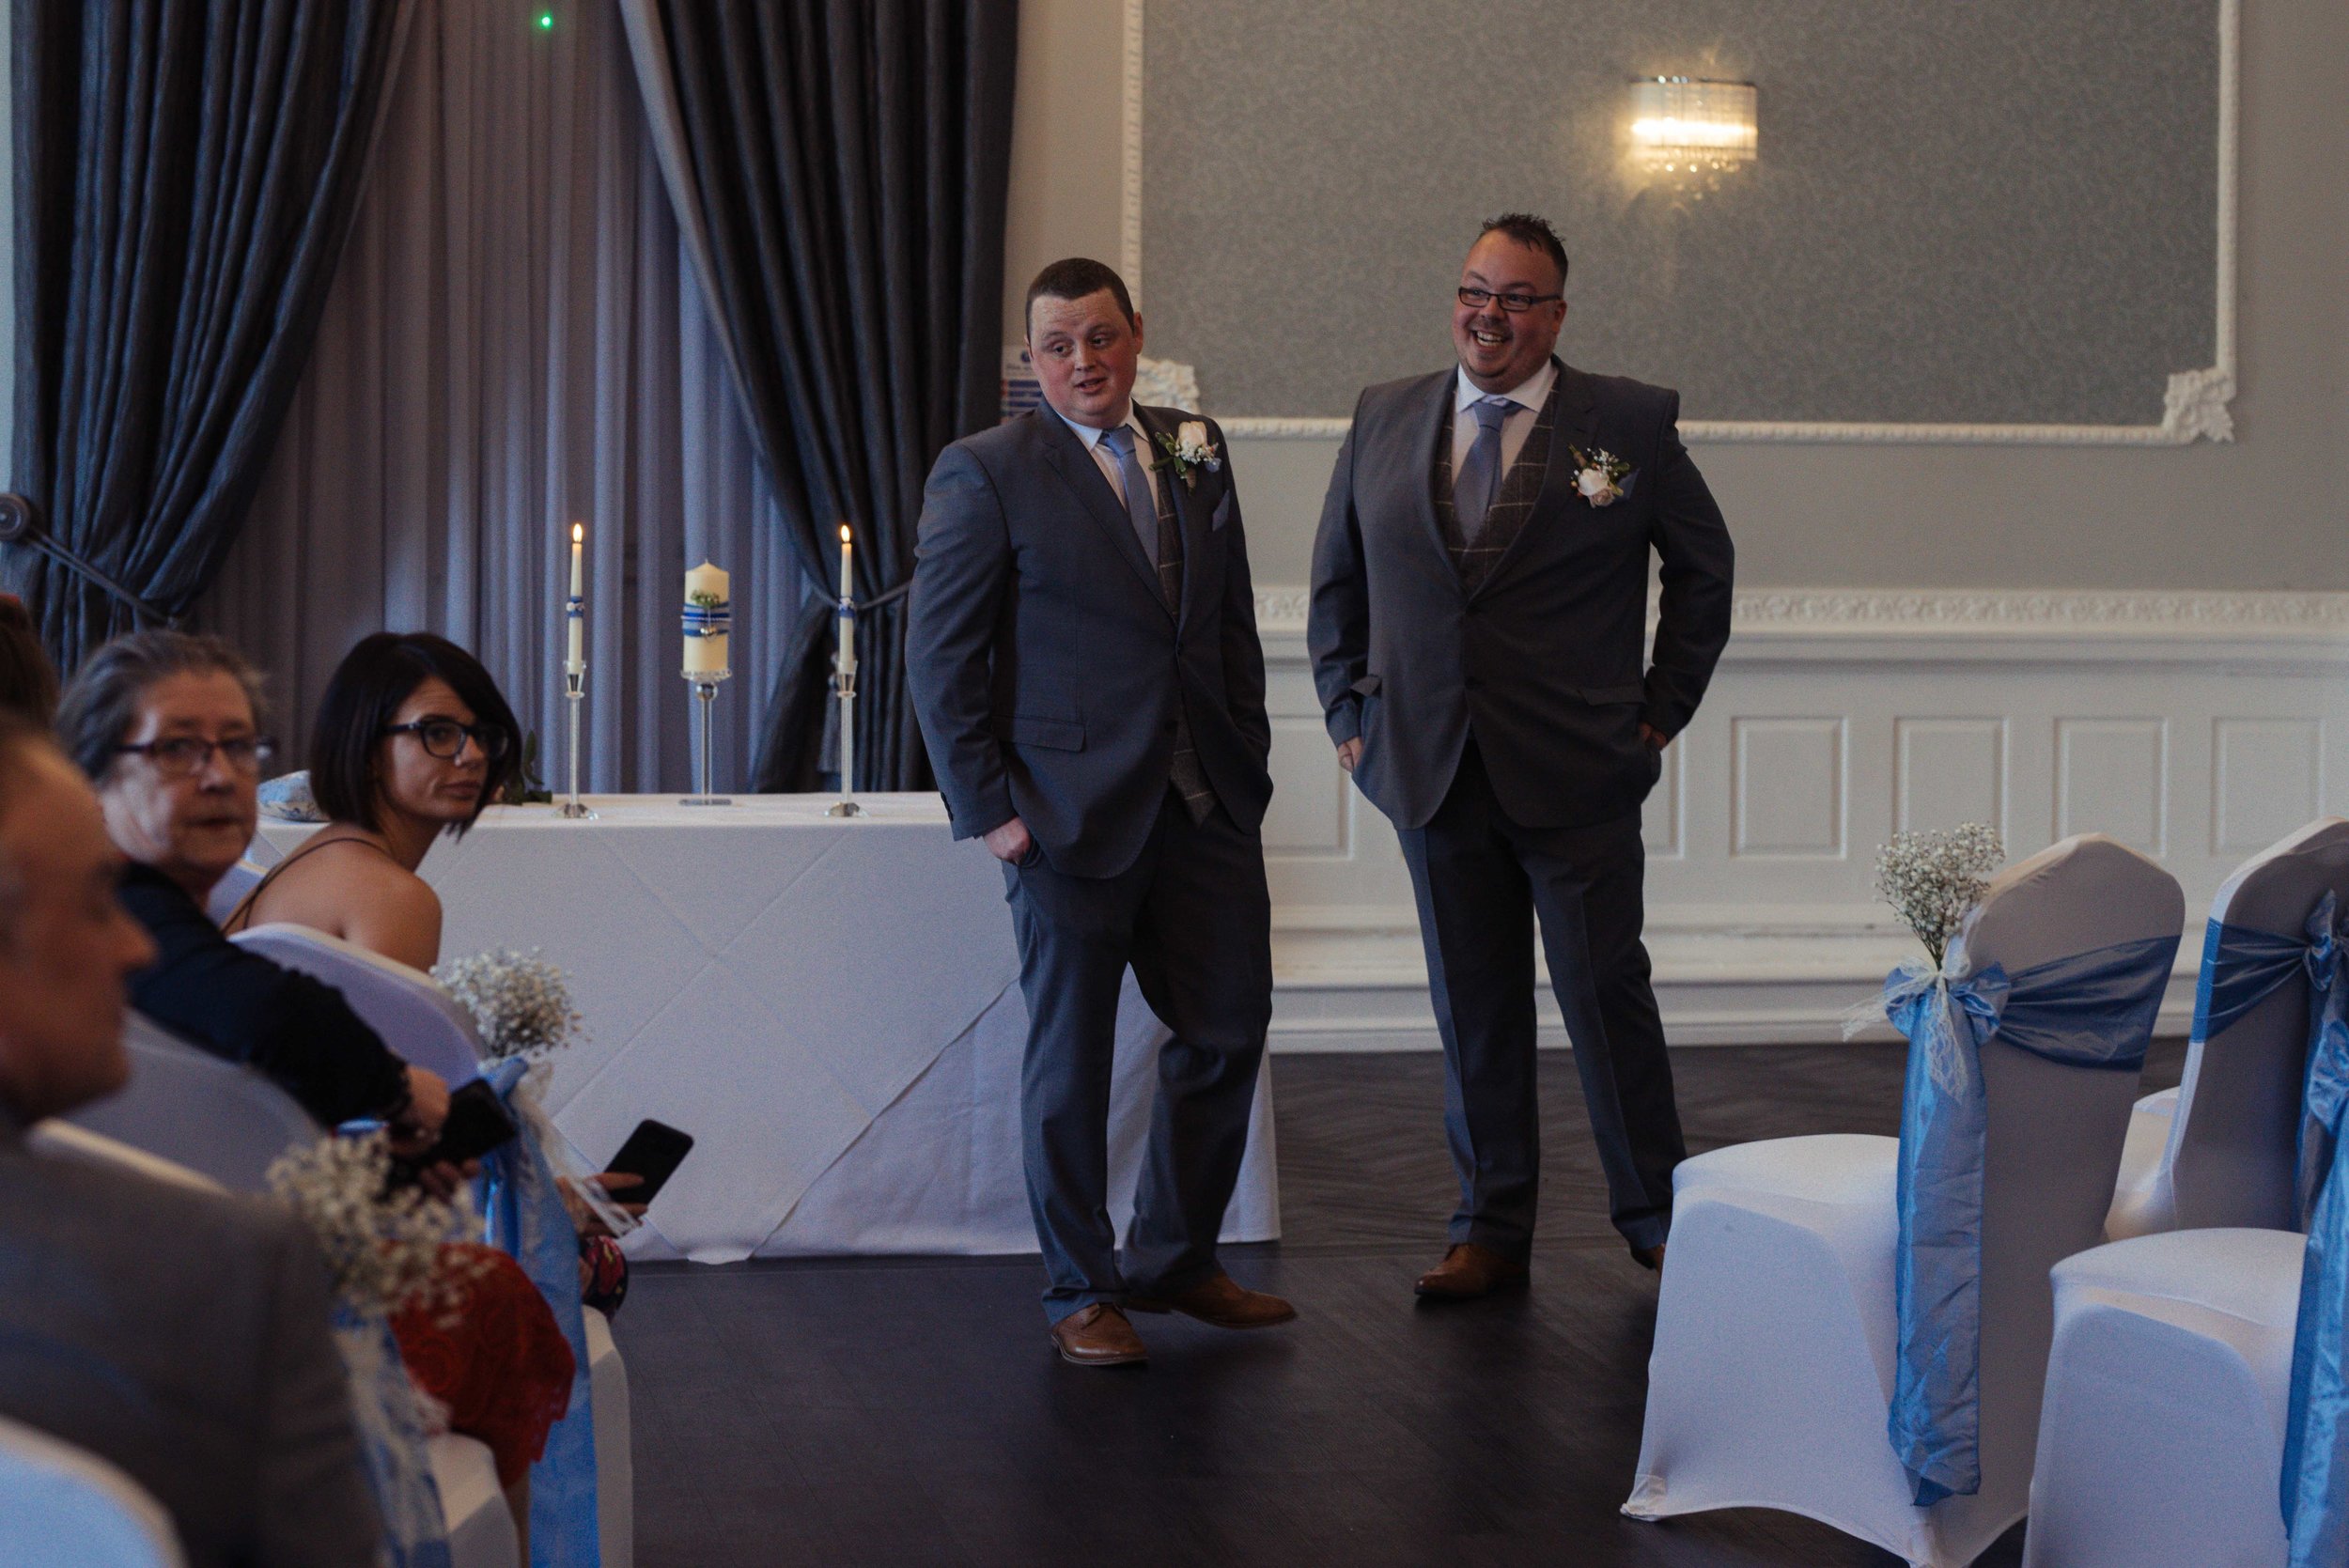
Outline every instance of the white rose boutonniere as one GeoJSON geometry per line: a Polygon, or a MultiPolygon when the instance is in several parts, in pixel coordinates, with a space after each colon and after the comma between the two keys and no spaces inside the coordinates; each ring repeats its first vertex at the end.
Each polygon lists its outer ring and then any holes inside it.
{"type": "Polygon", "coordinates": [[[1571,445],[1568,450],[1576,470],[1576,489],[1595,507],[1609,506],[1624,495],[1626,482],[1635,473],[1631,464],[1603,449],[1595,449],[1587,453],[1571,445]]]}
{"type": "Polygon", "coordinates": [[[1221,465],[1221,452],[1208,438],[1205,421],[1190,420],[1180,423],[1174,436],[1159,432],[1154,438],[1163,456],[1156,467],[1171,467],[1182,479],[1187,489],[1195,489],[1197,472],[1202,469],[1211,472],[1219,471],[1221,465]]]}

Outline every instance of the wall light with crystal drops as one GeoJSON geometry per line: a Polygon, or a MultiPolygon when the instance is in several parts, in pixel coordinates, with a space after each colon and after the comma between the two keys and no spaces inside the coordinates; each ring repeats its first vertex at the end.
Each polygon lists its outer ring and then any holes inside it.
{"type": "Polygon", "coordinates": [[[1645,168],[1669,174],[1720,173],[1755,162],[1758,145],[1757,117],[1758,89],[1750,83],[1676,77],[1650,77],[1632,80],[1630,138],[1633,159],[1645,168]]]}

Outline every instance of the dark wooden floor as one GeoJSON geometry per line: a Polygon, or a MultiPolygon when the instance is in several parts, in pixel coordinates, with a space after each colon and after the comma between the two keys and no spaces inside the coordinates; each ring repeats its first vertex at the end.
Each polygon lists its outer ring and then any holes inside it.
{"type": "MultiPolygon", "coordinates": [[[[635,1414],[637,1560],[645,1568],[786,1564],[1273,1564],[1879,1565],[1896,1560],[1810,1521],[1753,1509],[1641,1525],[1620,1517],[1639,1442],[1656,1279],[1633,1265],[1609,1227],[1568,1056],[1544,1056],[1546,1188],[1531,1293],[1462,1307],[1415,1306],[1409,1280],[1438,1255],[1453,1187],[1439,1135],[1439,1062],[1431,1055],[1282,1058],[1275,1063],[1284,1241],[1229,1252],[1234,1275],[1295,1299],[1300,1322],[1258,1335],[1223,1334],[1185,1320],[1142,1319],[1154,1358],[1145,1372],[1083,1372],[1059,1365],[1045,1343],[1034,1259],[802,1262],[642,1270],[615,1329],[629,1362],[635,1414]]],[[[1895,1131],[1902,1060],[1891,1047],[1709,1048],[1674,1054],[1691,1151],[1744,1140],[1825,1130],[1895,1131]]],[[[2157,1045],[2146,1088],[2176,1081],[2181,1048],[2157,1045]]],[[[1982,1561],[2019,1562],[2019,1529],[1982,1561]]]]}

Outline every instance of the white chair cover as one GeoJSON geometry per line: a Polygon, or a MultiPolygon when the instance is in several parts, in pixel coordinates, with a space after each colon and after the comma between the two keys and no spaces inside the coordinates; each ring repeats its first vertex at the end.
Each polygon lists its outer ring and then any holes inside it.
{"type": "Polygon", "coordinates": [[[349,1004],[405,1062],[439,1073],[452,1087],[479,1076],[480,1043],[471,1016],[429,975],[325,933],[288,923],[272,923],[239,933],[230,939],[288,968],[307,973],[339,990],[349,1004]]]}
{"type": "Polygon", "coordinates": [[[266,1191],[265,1171],[287,1149],[312,1145],[321,1131],[296,1101],[260,1074],[179,1040],[151,1020],[134,1012],[126,1015],[124,1044],[132,1063],[131,1082],[117,1094],[71,1113],[70,1123],[198,1172],[232,1191],[266,1191]]]}
{"type": "Polygon", "coordinates": [[[2283,1231],[2238,1228],[2178,1231],[2113,1243],[2065,1260],[2053,1269],[2055,1320],[2024,1561],[2027,1568],[2282,1568],[2288,1555],[2279,1486],[2304,1240],[2283,1231]]]}
{"type": "MultiPolygon", "coordinates": [[[[1980,1491],[1920,1509],[1887,1434],[1898,1324],[1895,1301],[1897,1140],[1844,1135],[1780,1140],[1726,1148],[1685,1161],[1675,1175],[1675,1209],[1659,1300],[1642,1447],[1626,1514],[1650,1519],[1722,1507],[1769,1506],[1816,1518],[1927,1568],[1967,1564],[2025,1513],[2050,1325],[2046,1269],[2098,1240],[2127,1127],[2136,1075],[2058,1064],[1992,1038],[1980,1051],[1987,1105],[1981,1237],[1980,1491]]],[[[1996,963],[2011,973],[2117,944],[2178,935],[2184,901],[2176,881],[2151,861],[2099,834],[2066,840],[2001,872],[1968,922],[1967,940],[1977,971],[1996,963]]]]}
{"type": "MultiPolygon", "coordinates": [[[[2106,1234],[2115,1240],[2173,1229],[2229,1227],[2293,1228],[2295,1224],[2295,1169],[2308,1032],[2307,986],[2293,983],[2270,996],[2208,1040],[2192,1040],[2180,1089],[2139,1103],[2106,1234]]],[[[2234,925],[2294,938],[2327,891],[2349,909],[2349,819],[2331,816],[2308,825],[2246,862],[2215,895],[2212,926],[2234,925]]],[[[2205,943],[2203,992],[2207,993],[2212,949],[2205,943]]]]}
{"type": "Polygon", "coordinates": [[[247,856],[241,859],[214,886],[206,898],[206,912],[215,924],[224,924],[244,898],[266,876],[266,868],[247,856]]]}
{"type": "Polygon", "coordinates": [[[31,1427],[0,1416],[0,1562],[14,1568],[181,1568],[184,1560],[169,1514],[150,1494],[107,1460],[31,1427]]]}
{"type": "Polygon", "coordinates": [[[442,1434],[427,1442],[427,1454],[446,1518],[451,1568],[520,1568],[520,1540],[511,1511],[499,1485],[492,1452],[481,1440],[455,1434],[442,1434]]]}
{"type": "Polygon", "coordinates": [[[598,1477],[600,1568],[633,1568],[633,1535],[631,1425],[628,1374],[604,1313],[589,1307],[583,1311],[588,1346],[598,1477]]]}

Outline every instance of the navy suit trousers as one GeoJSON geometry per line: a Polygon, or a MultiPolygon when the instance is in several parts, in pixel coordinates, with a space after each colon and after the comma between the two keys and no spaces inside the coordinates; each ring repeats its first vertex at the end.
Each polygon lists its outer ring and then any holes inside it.
{"type": "Polygon", "coordinates": [[[1270,1012],[1269,901],[1259,835],[1242,831],[1221,806],[1196,824],[1170,791],[1138,859],[1116,877],[1081,878],[1052,870],[1040,848],[1005,873],[1031,1022],[1022,1076],[1023,1159],[1030,1202],[1048,1272],[1046,1315],[1054,1322],[1094,1302],[1120,1303],[1128,1293],[1182,1290],[1218,1272],[1216,1243],[1242,1160],[1270,1012]],[[1128,1245],[1121,1270],[1108,1208],[1107,1125],[1120,991],[1129,965],[1151,1009],[1173,1032],[1159,1055],[1158,1089],[1128,1245]]]}
{"type": "Polygon", "coordinates": [[[1445,1126],[1462,1192],[1449,1233],[1453,1242],[1476,1242],[1522,1262],[1532,1241],[1540,1173],[1532,935],[1536,912],[1553,986],[1568,1031],[1609,1193],[1611,1221],[1635,1250],[1662,1243],[1669,1228],[1672,1170],[1686,1153],[1642,933],[1644,850],[1637,814],[1588,827],[1532,830],[1511,820],[1500,806],[1472,737],[1444,800],[1424,828],[1398,830],[1415,888],[1436,1014],[1447,1061],[1445,1126]]]}

